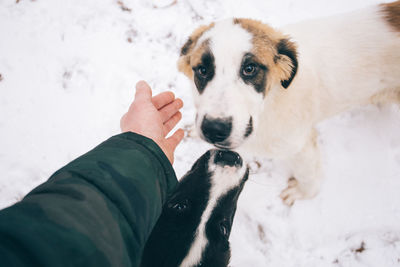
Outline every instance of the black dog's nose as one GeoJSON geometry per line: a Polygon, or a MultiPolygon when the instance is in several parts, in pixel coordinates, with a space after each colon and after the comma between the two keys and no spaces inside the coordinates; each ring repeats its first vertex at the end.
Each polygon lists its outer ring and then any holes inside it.
{"type": "Polygon", "coordinates": [[[207,141],[214,144],[219,143],[226,140],[230,135],[232,130],[232,117],[231,117],[224,119],[210,119],[206,117],[208,116],[204,116],[201,126],[201,130],[206,140],[207,141]]]}
{"type": "Polygon", "coordinates": [[[233,151],[225,150],[217,150],[216,153],[214,160],[214,163],[219,165],[226,166],[224,165],[233,166],[241,167],[243,163],[243,161],[239,154],[233,151]]]}

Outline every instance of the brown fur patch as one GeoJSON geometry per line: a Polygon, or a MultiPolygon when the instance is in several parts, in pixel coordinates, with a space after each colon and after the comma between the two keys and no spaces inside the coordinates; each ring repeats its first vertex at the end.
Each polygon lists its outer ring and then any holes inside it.
{"type": "MultiPolygon", "coordinates": [[[[251,51],[259,61],[267,67],[269,71],[268,88],[272,82],[278,82],[289,79],[292,74],[293,66],[292,60],[287,56],[279,53],[277,48],[279,43],[283,40],[288,40],[288,37],[284,35],[280,32],[265,24],[259,21],[250,19],[234,19],[234,23],[238,24],[253,35],[253,50],[251,51]]],[[[294,43],[287,41],[287,43],[296,55],[296,47],[294,43]]]]}
{"type": "Polygon", "coordinates": [[[208,30],[214,26],[214,22],[209,25],[205,25],[201,26],[194,31],[188,39],[181,49],[181,53],[180,57],[178,61],[178,70],[180,71],[190,78],[192,78],[193,72],[190,64],[191,58],[191,53],[193,49],[196,45],[198,40],[203,34],[204,32],[208,30]]]}
{"type": "Polygon", "coordinates": [[[395,30],[400,32],[400,1],[398,1],[394,2],[385,4],[381,4],[382,12],[383,10],[384,17],[386,20],[395,30]]]}

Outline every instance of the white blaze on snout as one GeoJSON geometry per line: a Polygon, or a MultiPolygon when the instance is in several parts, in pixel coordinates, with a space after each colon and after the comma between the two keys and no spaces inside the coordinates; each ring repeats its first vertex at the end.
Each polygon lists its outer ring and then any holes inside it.
{"type": "Polygon", "coordinates": [[[204,33],[197,43],[197,45],[201,45],[204,41],[208,42],[210,50],[214,58],[215,72],[213,79],[209,81],[203,92],[200,95],[195,89],[194,97],[198,118],[196,127],[199,133],[201,133],[201,124],[205,115],[211,119],[225,119],[231,117],[233,122],[231,135],[228,139],[234,147],[243,141],[247,125],[251,115],[256,121],[258,116],[260,107],[262,107],[263,97],[262,93],[257,93],[252,86],[244,83],[240,76],[241,67],[243,56],[253,50],[253,35],[241,27],[240,24],[234,24],[232,19],[222,21],[218,22],[208,31],[204,33]]]}
{"type": "Polygon", "coordinates": [[[214,159],[216,155],[215,150],[209,161],[209,172],[213,174],[210,179],[211,184],[208,202],[204,211],[201,217],[200,223],[197,229],[194,240],[186,256],[180,265],[182,267],[190,267],[196,265],[200,262],[202,254],[208,242],[205,231],[206,225],[211,216],[212,212],[216,206],[219,198],[224,195],[232,189],[239,186],[246,172],[246,166],[243,162],[242,166],[227,166],[229,165],[222,166],[214,163],[214,159]]]}
{"type": "Polygon", "coordinates": [[[236,101],[240,95],[240,91],[238,87],[245,85],[239,78],[239,70],[244,54],[252,50],[252,35],[239,25],[235,25],[231,19],[216,23],[215,26],[203,34],[198,43],[199,44],[208,39],[209,47],[214,58],[215,72],[213,79],[207,85],[199,100],[199,104],[198,108],[200,112],[203,110],[212,117],[219,117],[228,116],[230,105],[236,101]]]}

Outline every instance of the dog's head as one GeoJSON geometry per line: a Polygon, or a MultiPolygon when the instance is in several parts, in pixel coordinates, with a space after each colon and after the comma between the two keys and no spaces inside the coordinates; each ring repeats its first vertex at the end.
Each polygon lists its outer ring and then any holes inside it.
{"type": "Polygon", "coordinates": [[[230,257],[229,237],[235,213],[238,198],[248,177],[248,168],[244,165],[240,156],[233,151],[210,150],[197,160],[190,171],[183,177],[172,195],[164,206],[161,215],[154,228],[146,244],[142,259],[142,266],[172,267],[177,266],[202,266],[219,267],[228,265],[230,257]]]}
{"type": "Polygon", "coordinates": [[[255,132],[259,120],[259,116],[263,109],[265,100],[272,88],[288,88],[296,74],[297,68],[297,55],[295,45],[285,36],[266,25],[258,21],[247,19],[229,19],[201,27],[194,31],[182,48],[178,64],[178,69],[194,81],[194,99],[197,110],[196,127],[202,138],[218,147],[225,148],[234,148],[239,146],[255,132]]]}

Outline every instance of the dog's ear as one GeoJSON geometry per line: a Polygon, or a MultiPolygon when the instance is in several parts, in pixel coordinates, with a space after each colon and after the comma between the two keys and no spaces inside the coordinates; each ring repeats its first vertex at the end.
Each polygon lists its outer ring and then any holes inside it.
{"type": "Polygon", "coordinates": [[[180,71],[190,78],[192,77],[193,73],[192,69],[190,65],[190,59],[191,53],[196,45],[198,40],[206,30],[210,29],[214,25],[213,23],[209,25],[205,25],[201,26],[194,31],[183,46],[182,46],[179,59],[177,65],[179,71],[180,71]]]}
{"type": "Polygon", "coordinates": [[[295,76],[297,72],[298,65],[297,56],[297,52],[295,43],[286,38],[279,40],[276,46],[277,51],[277,55],[276,55],[274,60],[276,64],[277,64],[281,71],[281,84],[284,88],[288,88],[290,84],[295,76]]]}
{"type": "Polygon", "coordinates": [[[183,73],[190,78],[193,74],[192,67],[191,69],[190,62],[190,54],[189,52],[193,49],[194,45],[195,45],[193,40],[192,37],[189,37],[185,44],[182,46],[180,56],[177,65],[179,71],[183,73]]]}

